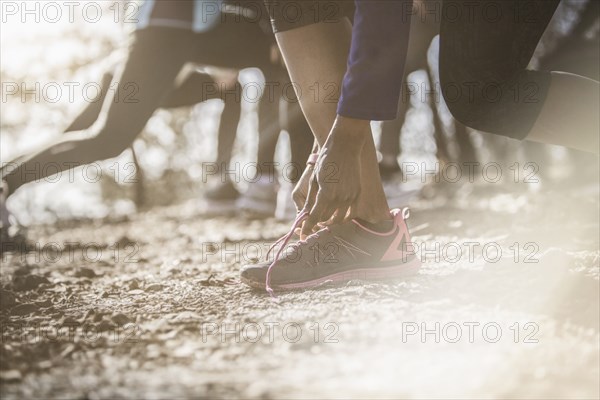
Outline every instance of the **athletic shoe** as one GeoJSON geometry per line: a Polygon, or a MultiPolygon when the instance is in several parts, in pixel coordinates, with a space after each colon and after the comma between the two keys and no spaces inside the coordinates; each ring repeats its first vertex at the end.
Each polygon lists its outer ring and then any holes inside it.
{"type": "Polygon", "coordinates": [[[230,180],[228,180],[218,184],[205,192],[202,204],[204,213],[215,215],[232,213],[237,211],[237,201],[241,195],[230,180]]]}
{"type": "Polygon", "coordinates": [[[249,183],[248,188],[237,201],[237,206],[238,208],[255,216],[264,217],[270,217],[274,215],[277,204],[277,195],[278,185],[274,178],[260,178],[257,182],[249,183]]]}
{"type": "Polygon", "coordinates": [[[391,211],[393,220],[378,224],[369,224],[356,220],[326,227],[311,235],[306,240],[297,242],[285,247],[295,230],[307,216],[304,212],[299,215],[289,233],[273,245],[282,244],[273,262],[268,262],[245,266],[241,272],[241,280],[249,286],[266,289],[271,295],[274,289],[304,289],[318,286],[328,283],[343,283],[353,280],[372,280],[401,278],[415,273],[420,266],[420,260],[411,253],[412,248],[409,232],[405,221],[408,217],[408,208],[402,210],[396,209],[391,211]]]}
{"type": "Polygon", "coordinates": [[[30,246],[26,239],[26,230],[19,225],[17,220],[14,215],[10,212],[6,206],[6,201],[8,192],[8,188],[5,181],[2,181],[2,185],[0,185],[0,254],[7,252],[19,251],[23,252],[28,250],[30,246]]]}

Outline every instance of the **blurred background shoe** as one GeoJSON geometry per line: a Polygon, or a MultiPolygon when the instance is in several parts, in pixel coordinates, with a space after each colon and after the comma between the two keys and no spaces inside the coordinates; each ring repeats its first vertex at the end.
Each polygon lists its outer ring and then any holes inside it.
{"type": "Polygon", "coordinates": [[[237,202],[240,197],[240,193],[235,186],[229,179],[223,182],[220,182],[206,191],[204,195],[201,207],[204,214],[215,215],[225,215],[233,213],[237,210],[237,202]]]}

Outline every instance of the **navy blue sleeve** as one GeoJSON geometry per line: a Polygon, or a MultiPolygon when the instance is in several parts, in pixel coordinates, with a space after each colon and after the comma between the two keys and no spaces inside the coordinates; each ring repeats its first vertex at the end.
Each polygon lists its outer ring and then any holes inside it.
{"type": "Polygon", "coordinates": [[[410,31],[411,0],[355,0],[356,5],[351,46],[346,73],[343,80],[342,89],[337,111],[339,115],[358,119],[373,120],[390,120],[396,118],[410,31]]]}

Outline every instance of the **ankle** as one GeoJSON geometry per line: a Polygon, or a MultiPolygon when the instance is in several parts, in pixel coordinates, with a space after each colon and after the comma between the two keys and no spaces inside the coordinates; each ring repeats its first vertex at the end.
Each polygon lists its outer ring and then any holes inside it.
{"type": "Polygon", "coordinates": [[[390,214],[389,209],[385,208],[379,208],[375,209],[372,208],[368,209],[359,209],[354,217],[363,221],[373,224],[377,224],[382,222],[389,221],[393,219],[390,214]]]}
{"type": "Polygon", "coordinates": [[[394,227],[394,223],[393,219],[389,219],[384,221],[380,221],[375,223],[364,220],[360,218],[354,219],[361,225],[373,231],[380,233],[387,233],[391,231],[394,227]]]}

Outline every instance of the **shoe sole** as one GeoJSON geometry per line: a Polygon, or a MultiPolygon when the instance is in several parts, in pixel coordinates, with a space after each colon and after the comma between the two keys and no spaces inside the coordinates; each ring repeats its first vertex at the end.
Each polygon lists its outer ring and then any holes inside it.
{"type": "MultiPolygon", "coordinates": [[[[416,274],[421,266],[420,260],[415,258],[409,262],[394,266],[381,267],[377,268],[361,268],[350,271],[346,271],[333,274],[313,280],[303,282],[277,285],[272,285],[273,289],[293,290],[314,288],[326,284],[340,284],[355,280],[370,281],[376,281],[388,279],[404,278],[416,274]]],[[[241,277],[241,281],[249,286],[259,289],[265,289],[265,282],[257,282],[241,277]]]]}

